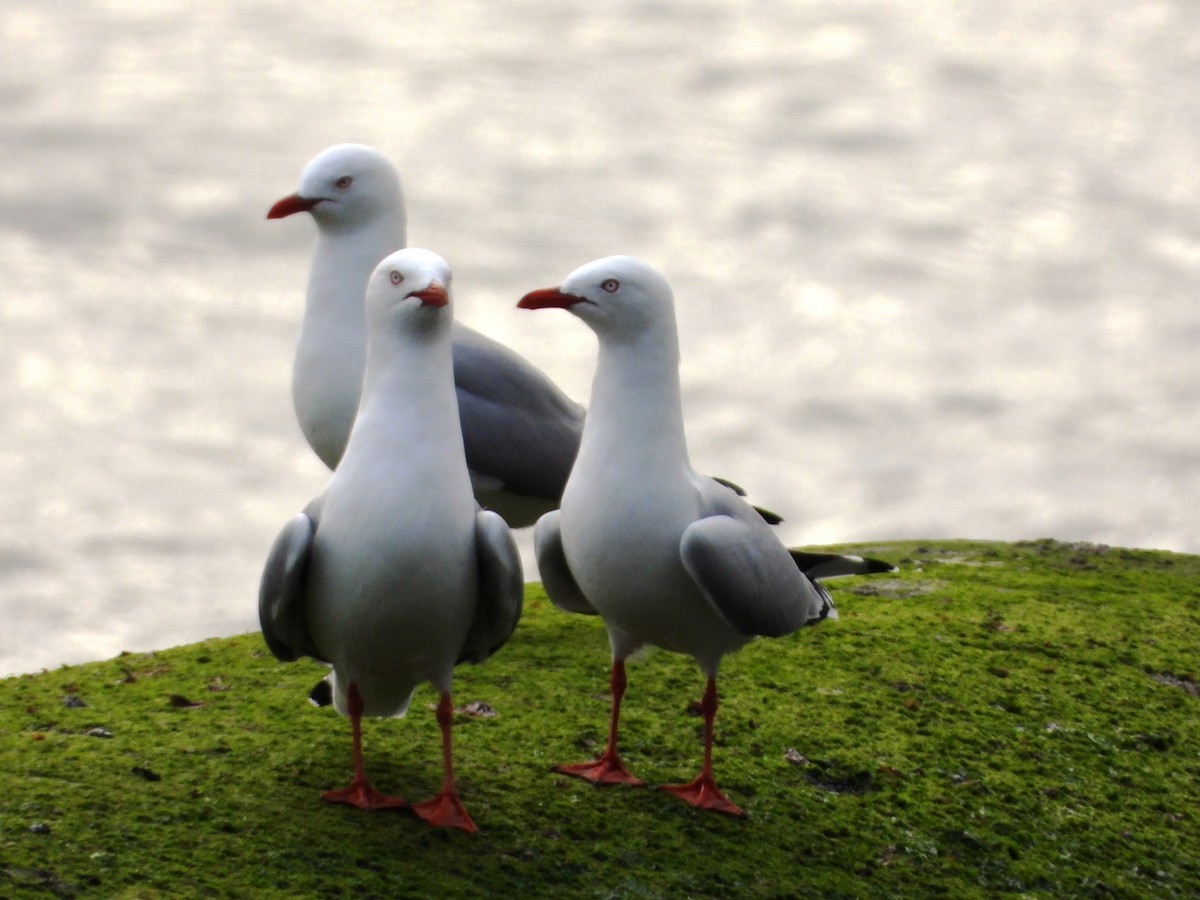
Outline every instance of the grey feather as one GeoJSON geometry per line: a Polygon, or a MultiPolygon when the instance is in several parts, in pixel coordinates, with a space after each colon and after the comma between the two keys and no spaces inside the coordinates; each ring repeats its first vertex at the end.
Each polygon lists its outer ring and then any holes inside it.
{"type": "Polygon", "coordinates": [[[557,505],[578,451],[585,410],[569,398],[540,371],[510,349],[465,326],[456,323],[453,348],[454,374],[468,468],[500,483],[506,491],[543,500],[557,505]]]}
{"type": "Polygon", "coordinates": [[[304,606],[305,582],[316,526],[313,518],[306,512],[294,516],[281,531],[269,552],[260,583],[259,600],[259,620],[264,639],[274,656],[283,661],[292,661],[304,655],[325,661],[315,646],[308,628],[304,606]]]}
{"type": "Polygon", "coordinates": [[[598,611],[587,599],[578,585],[568,565],[562,545],[559,524],[559,511],[555,510],[542,516],[536,524],[534,534],[534,549],[538,570],[547,594],[556,607],[567,612],[598,616],[598,611]]]}
{"type": "Polygon", "coordinates": [[[520,555],[510,529],[499,515],[492,511],[480,510],[476,516],[475,538],[479,572],[479,598],[473,622],[457,661],[462,662],[481,663],[506,643],[519,621],[523,607],[524,585],[520,555]]]}
{"type": "Polygon", "coordinates": [[[801,572],[786,549],[762,521],[744,521],[725,515],[715,515],[695,521],[685,529],[680,542],[680,553],[684,567],[715,611],[734,628],[744,634],[777,637],[792,633],[805,625],[827,617],[832,607],[825,594],[801,572]]]}

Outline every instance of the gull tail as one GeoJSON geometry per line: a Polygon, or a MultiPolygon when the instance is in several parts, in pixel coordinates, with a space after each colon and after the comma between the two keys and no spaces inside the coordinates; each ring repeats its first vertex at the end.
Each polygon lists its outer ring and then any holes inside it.
{"type": "Polygon", "coordinates": [[[825,586],[820,583],[821,579],[853,575],[877,574],[897,571],[897,567],[885,561],[857,556],[805,551],[794,549],[788,549],[790,554],[799,568],[818,590],[822,600],[822,609],[819,615],[807,624],[816,624],[826,619],[837,619],[838,615],[831,594],[825,586]]]}
{"type": "Polygon", "coordinates": [[[849,555],[813,552],[794,549],[788,550],[800,569],[811,579],[816,581],[821,579],[851,575],[877,574],[897,571],[897,566],[881,560],[849,555]]]}

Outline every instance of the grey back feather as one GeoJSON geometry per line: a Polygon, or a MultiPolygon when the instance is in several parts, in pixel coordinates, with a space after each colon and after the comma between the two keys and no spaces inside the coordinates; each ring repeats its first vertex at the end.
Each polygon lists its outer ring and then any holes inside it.
{"type": "Polygon", "coordinates": [[[454,372],[468,468],[499,481],[510,492],[558,503],[579,448],[584,416],[583,408],[568,398],[543,373],[508,348],[456,322],[453,348],[454,372]]]}

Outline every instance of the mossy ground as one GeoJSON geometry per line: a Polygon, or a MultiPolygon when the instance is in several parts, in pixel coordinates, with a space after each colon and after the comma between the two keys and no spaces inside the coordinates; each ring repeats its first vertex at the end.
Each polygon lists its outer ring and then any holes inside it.
{"type": "MultiPolygon", "coordinates": [[[[553,763],[583,760],[601,747],[607,718],[607,644],[598,620],[558,613],[531,585],[524,620],[510,644],[490,664],[458,670],[455,703],[486,702],[496,717],[458,716],[455,731],[459,787],[481,833],[432,830],[405,812],[370,814],[321,804],[317,794],[349,779],[347,722],[304,701],[323,668],[311,663],[278,664],[253,634],[0,681],[0,894],[125,897],[192,896],[675,896],[968,897],[1010,892],[1041,896],[1195,897],[1200,889],[1200,557],[1040,542],[894,544],[859,548],[901,564],[899,574],[835,582],[842,619],[782,640],[756,642],[724,663],[716,754],[718,781],[750,814],[745,822],[695,811],[659,791],[631,788],[602,789],[548,772],[553,763]]],[[[652,784],[687,780],[699,766],[699,674],[689,660],[659,652],[631,666],[622,748],[629,768],[652,784]]],[[[405,720],[368,721],[364,736],[369,773],[381,789],[424,800],[440,786],[439,738],[426,687],[405,720]]]]}

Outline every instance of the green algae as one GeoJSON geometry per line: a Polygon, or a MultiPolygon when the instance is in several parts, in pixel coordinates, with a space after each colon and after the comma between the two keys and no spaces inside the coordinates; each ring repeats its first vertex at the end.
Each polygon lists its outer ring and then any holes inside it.
{"type": "MultiPolygon", "coordinates": [[[[132,897],[219,896],[447,896],[490,895],[614,897],[707,896],[919,897],[1040,896],[1188,897],[1200,892],[1200,557],[1044,541],[1013,544],[960,542],[894,543],[854,548],[901,564],[899,574],[836,582],[841,619],[781,640],[755,642],[723,665],[715,756],[719,782],[751,818],[741,821],[695,811],[659,791],[631,788],[601,789],[549,772],[554,763],[580,761],[603,746],[607,717],[607,644],[598,620],[559,613],[530,585],[524,620],[510,644],[489,664],[457,671],[455,705],[480,701],[496,715],[458,715],[454,735],[460,789],[481,833],[431,830],[405,812],[369,814],[320,804],[318,794],[349,777],[349,733],[345,721],[304,701],[323,668],[312,663],[278,664],[253,634],[3,680],[0,691],[0,895],[132,897]]],[[[630,769],[653,785],[690,779],[700,764],[699,675],[689,660],[658,652],[630,666],[621,747],[630,769]]],[[[380,789],[423,800],[437,791],[441,777],[433,691],[422,689],[405,720],[370,721],[364,730],[368,770],[380,789]]]]}

